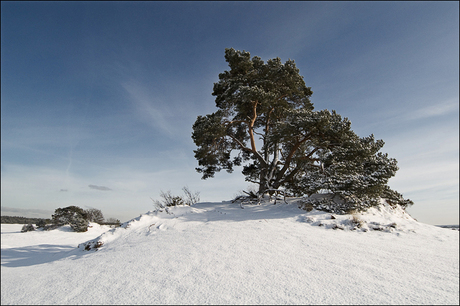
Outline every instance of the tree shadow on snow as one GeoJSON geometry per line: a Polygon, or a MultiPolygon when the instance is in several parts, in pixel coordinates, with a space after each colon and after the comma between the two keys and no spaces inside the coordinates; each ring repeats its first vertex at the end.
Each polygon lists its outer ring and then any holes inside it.
{"type": "Polygon", "coordinates": [[[245,204],[241,206],[239,203],[230,203],[226,202],[222,203],[212,203],[204,202],[195,204],[193,207],[206,210],[207,214],[189,214],[181,215],[180,217],[186,220],[207,222],[212,221],[226,221],[230,222],[251,221],[260,221],[274,219],[283,219],[289,217],[296,217],[307,212],[307,211],[299,209],[297,203],[291,203],[287,204],[279,200],[277,204],[271,203],[265,203],[261,205],[253,204],[245,204]]]}
{"type": "Polygon", "coordinates": [[[76,248],[72,246],[68,246],[47,244],[40,244],[31,246],[3,249],[1,251],[1,267],[22,267],[43,264],[53,262],[73,255],[78,257],[78,255],[75,251],[76,248]]]}

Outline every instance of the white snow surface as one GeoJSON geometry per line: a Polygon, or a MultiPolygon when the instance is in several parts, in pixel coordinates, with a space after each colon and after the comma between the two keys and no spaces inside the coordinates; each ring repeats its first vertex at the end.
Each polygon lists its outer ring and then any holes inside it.
{"type": "Polygon", "coordinates": [[[1,304],[260,304],[459,304],[459,232],[417,222],[404,211],[384,205],[354,216],[362,222],[358,228],[350,215],[333,215],[315,210],[308,212],[299,209],[294,199],[289,204],[265,202],[260,205],[240,205],[229,202],[215,203],[199,203],[193,206],[172,207],[165,211],[151,211],[127,222],[115,229],[95,224],[85,233],[76,233],[65,227],[50,231],[20,232],[22,225],[1,224],[1,304]]]}

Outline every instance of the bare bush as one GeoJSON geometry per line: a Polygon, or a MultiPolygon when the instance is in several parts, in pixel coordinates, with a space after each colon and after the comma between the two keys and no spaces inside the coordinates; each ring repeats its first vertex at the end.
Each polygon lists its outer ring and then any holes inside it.
{"type": "Polygon", "coordinates": [[[162,199],[161,201],[156,200],[152,200],[156,209],[162,209],[166,207],[182,205],[186,205],[190,206],[196,204],[200,199],[200,192],[193,192],[187,187],[183,187],[182,189],[185,195],[181,196],[173,195],[170,190],[165,192],[163,191],[159,192],[162,199]]]}
{"type": "Polygon", "coordinates": [[[108,218],[107,219],[105,222],[107,224],[119,224],[121,223],[120,220],[112,217],[108,218]]]}
{"type": "Polygon", "coordinates": [[[94,208],[92,208],[85,210],[85,211],[87,215],[87,219],[91,222],[94,222],[100,224],[102,224],[104,221],[104,217],[102,211],[98,209],[94,208]]]}
{"type": "Polygon", "coordinates": [[[185,203],[182,197],[173,195],[170,190],[169,192],[169,190],[166,192],[161,191],[160,195],[163,199],[163,202],[166,207],[171,206],[184,205],[185,203]]]}
{"type": "Polygon", "coordinates": [[[200,192],[193,192],[186,186],[182,188],[182,189],[185,195],[185,200],[184,198],[185,204],[190,206],[195,204],[199,202],[200,200],[200,192]]]}

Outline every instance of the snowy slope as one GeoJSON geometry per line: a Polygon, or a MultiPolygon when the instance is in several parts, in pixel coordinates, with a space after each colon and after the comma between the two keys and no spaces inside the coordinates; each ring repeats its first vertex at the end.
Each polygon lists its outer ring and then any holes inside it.
{"type": "Polygon", "coordinates": [[[459,232],[419,223],[403,211],[384,206],[356,216],[337,215],[316,211],[307,212],[298,209],[296,203],[264,203],[260,205],[245,205],[243,210],[238,204],[223,203],[200,203],[190,207],[173,207],[166,211],[147,212],[116,229],[95,226],[86,233],[75,233],[62,231],[19,233],[20,225],[2,225],[1,304],[459,304],[459,232]],[[10,229],[14,226],[18,227],[15,232],[10,229]]]}

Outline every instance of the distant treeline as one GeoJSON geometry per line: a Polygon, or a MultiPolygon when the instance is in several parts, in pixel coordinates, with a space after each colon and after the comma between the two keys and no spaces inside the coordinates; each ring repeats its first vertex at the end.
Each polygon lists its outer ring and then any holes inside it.
{"type": "Polygon", "coordinates": [[[51,219],[37,218],[31,218],[15,216],[3,216],[2,214],[1,219],[1,223],[4,224],[37,224],[38,221],[43,220],[48,224],[49,223],[51,223],[51,219]]]}
{"type": "Polygon", "coordinates": [[[458,230],[456,231],[460,230],[459,227],[459,225],[437,225],[438,227],[447,228],[454,230],[458,230]]]}
{"type": "MultiPolygon", "coordinates": [[[[15,216],[3,216],[2,214],[1,219],[1,223],[4,224],[37,224],[38,221],[43,220],[48,224],[49,224],[53,223],[51,219],[39,218],[31,218],[15,216]]],[[[108,225],[119,226],[121,222],[118,219],[110,218],[109,217],[108,222],[99,222],[99,224],[104,225],[108,225]]]]}

